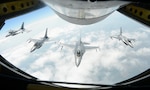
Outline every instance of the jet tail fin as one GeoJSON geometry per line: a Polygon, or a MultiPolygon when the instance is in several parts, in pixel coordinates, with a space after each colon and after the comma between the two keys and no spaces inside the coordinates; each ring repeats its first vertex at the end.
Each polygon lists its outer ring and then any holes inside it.
{"type": "Polygon", "coordinates": [[[85,42],[82,43],[85,45],[89,45],[91,43],[85,42]]]}
{"type": "Polygon", "coordinates": [[[20,29],[24,30],[24,22],[23,22],[20,29]]]}
{"type": "Polygon", "coordinates": [[[48,38],[47,33],[48,28],[46,28],[46,30],[44,38],[48,38]]]}
{"type": "Polygon", "coordinates": [[[120,26],[120,35],[122,35],[122,28],[120,26]]]}

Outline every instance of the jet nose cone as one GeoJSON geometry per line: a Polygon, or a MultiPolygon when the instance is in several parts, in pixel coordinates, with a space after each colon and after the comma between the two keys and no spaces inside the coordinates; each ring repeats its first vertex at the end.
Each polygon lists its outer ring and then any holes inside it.
{"type": "Polygon", "coordinates": [[[32,47],[30,51],[31,52],[33,52],[36,48],[37,47],[32,47]]]}
{"type": "Polygon", "coordinates": [[[80,65],[81,61],[81,57],[77,57],[79,58],[76,58],[75,63],[77,67],[80,65]]]}

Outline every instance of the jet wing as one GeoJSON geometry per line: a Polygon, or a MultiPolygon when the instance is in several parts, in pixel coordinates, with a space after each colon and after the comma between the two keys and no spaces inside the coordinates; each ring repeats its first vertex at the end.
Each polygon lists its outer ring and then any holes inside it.
{"type": "Polygon", "coordinates": [[[84,45],[89,45],[91,43],[87,42],[83,42],[84,45]]]}
{"type": "Polygon", "coordinates": [[[113,38],[119,39],[118,36],[119,35],[113,35],[115,36],[110,36],[111,40],[113,38]]]}
{"type": "Polygon", "coordinates": [[[57,41],[52,40],[48,39],[44,42],[46,43],[50,43],[48,44],[53,43],[57,43],[57,41]]]}
{"type": "Polygon", "coordinates": [[[19,30],[11,30],[16,33],[20,33],[21,31],[21,29],[17,29],[19,30]]]}
{"type": "Polygon", "coordinates": [[[74,49],[75,47],[75,45],[73,44],[69,44],[61,43],[60,41],[59,45],[63,48],[63,46],[67,47],[71,49],[74,49]]]}
{"type": "Polygon", "coordinates": [[[40,40],[38,39],[30,39],[28,40],[30,44],[31,40],[32,42],[36,42],[40,40]]]}
{"type": "Polygon", "coordinates": [[[100,47],[98,46],[85,46],[86,51],[87,50],[90,50],[97,49],[95,50],[99,49],[100,51],[100,47]]]}
{"type": "Polygon", "coordinates": [[[135,39],[130,39],[132,38],[128,39],[128,40],[133,41],[135,41],[135,39]]]}
{"type": "Polygon", "coordinates": [[[9,30],[9,33],[15,33],[19,32],[19,30],[9,30]]]}
{"type": "Polygon", "coordinates": [[[29,33],[30,31],[31,33],[31,30],[23,29],[18,30],[22,33],[25,32],[29,33]]]}

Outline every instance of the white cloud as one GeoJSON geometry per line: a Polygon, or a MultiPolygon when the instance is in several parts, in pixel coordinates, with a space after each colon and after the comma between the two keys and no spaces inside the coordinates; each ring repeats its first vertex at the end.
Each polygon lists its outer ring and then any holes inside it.
{"type": "Polygon", "coordinates": [[[53,78],[53,72],[50,68],[49,70],[49,67],[45,67],[41,69],[39,69],[39,70],[32,73],[33,76],[37,76],[40,80],[46,80],[51,78],[52,76],[53,78]],[[46,74],[45,75],[45,73],[46,73],[46,74]]]}
{"type": "Polygon", "coordinates": [[[22,44],[15,47],[11,47],[2,52],[1,55],[7,59],[5,60],[8,60],[13,64],[17,66],[19,66],[21,63],[22,62],[25,60],[26,60],[26,59],[29,55],[29,50],[28,52],[29,49],[30,48],[25,46],[29,46],[25,43],[22,43],[22,44]]]}

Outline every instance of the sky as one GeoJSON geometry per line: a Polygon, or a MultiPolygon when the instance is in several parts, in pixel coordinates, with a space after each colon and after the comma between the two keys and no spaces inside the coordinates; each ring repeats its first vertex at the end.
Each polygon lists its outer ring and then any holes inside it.
{"type": "Polygon", "coordinates": [[[78,25],[70,23],[64,20],[58,16],[48,7],[43,8],[35,11],[12,19],[6,20],[6,24],[4,26],[1,30],[0,41],[1,45],[0,46],[0,54],[10,62],[17,67],[26,72],[38,78],[39,80],[56,81],[74,82],[81,83],[106,84],[114,84],[130,78],[150,68],[150,59],[149,61],[150,53],[150,41],[149,43],[150,34],[149,27],[145,26],[142,24],[116,11],[109,16],[103,20],[93,24],[89,25],[78,25]],[[31,53],[29,52],[34,44],[26,42],[31,38],[38,39],[44,36],[46,28],[48,28],[48,35],[51,40],[65,42],[63,43],[71,44],[78,40],[80,31],[81,31],[81,40],[87,42],[91,43],[91,45],[97,45],[100,47],[100,51],[93,50],[87,51],[83,56],[80,66],[76,68],[74,55],[72,50],[65,47],[61,50],[58,44],[52,43],[44,43],[42,47],[38,49],[31,53]],[[113,35],[119,34],[120,28],[122,26],[123,34],[124,35],[131,38],[135,38],[135,42],[133,42],[134,48],[132,48],[119,41],[116,39],[111,40],[110,36],[113,35]],[[25,24],[25,28],[31,32],[19,34],[15,36],[5,37],[10,29],[19,29],[23,21],[25,24]]]}

